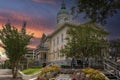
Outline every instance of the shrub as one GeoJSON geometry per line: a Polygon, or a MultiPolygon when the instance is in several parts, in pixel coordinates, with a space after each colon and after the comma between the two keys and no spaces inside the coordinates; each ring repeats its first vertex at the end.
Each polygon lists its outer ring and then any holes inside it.
{"type": "Polygon", "coordinates": [[[45,68],[42,68],[40,73],[38,77],[42,78],[43,80],[46,79],[44,80],[52,78],[56,76],[60,69],[56,64],[52,64],[54,65],[43,67],[45,68]]]}
{"type": "Polygon", "coordinates": [[[82,69],[82,71],[86,76],[87,77],[91,77],[92,79],[93,80],[106,80],[104,75],[99,71],[91,68],[84,68],[86,69],[82,69]]]}

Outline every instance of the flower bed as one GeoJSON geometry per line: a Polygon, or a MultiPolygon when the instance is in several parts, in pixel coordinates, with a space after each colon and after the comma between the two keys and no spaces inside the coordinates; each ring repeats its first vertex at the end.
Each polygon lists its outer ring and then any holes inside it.
{"type": "Polygon", "coordinates": [[[59,73],[60,69],[57,65],[53,64],[55,65],[48,66],[44,68],[42,68],[40,74],[38,76],[38,80],[41,79],[39,80],[43,79],[41,80],[47,80],[53,78],[59,73]]]}
{"type": "Polygon", "coordinates": [[[85,68],[87,69],[82,69],[83,74],[87,75],[85,76],[91,78],[91,80],[106,80],[106,76],[103,75],[100,71],[90,68],[85,68]]]}
{"type": "Polygon", "coordinates": [[[74,73],[72,76],[73,79],[78,80],[106,80],[106,76],[101,73],[100,71],[90,68],[86,68],[75,72],[74,73]]]}
{"type": "Polygon", "coordinates": [[[37,80],[57,80],[57,78],[61,75],[66,75],[66,74],[71,77],[69,78],[72,80],[106,80],[106,76],[101,73],[100,71],[90,68],[80,69],[82,70],[78,69],[62,69],[60,68],[56,65],[51,65],[53,66],[48,66],[42,69],[40,74],[39,75],[37,80]]]}

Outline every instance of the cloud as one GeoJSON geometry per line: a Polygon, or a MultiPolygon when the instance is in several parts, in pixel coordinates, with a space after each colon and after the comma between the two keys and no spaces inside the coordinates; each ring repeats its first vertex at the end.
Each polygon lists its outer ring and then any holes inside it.
{"type": "Polygon", "coordinates": [[[0,20],[4,20],[5,18],[6,17],[0,16],[0,20]]]}
{"type": "Polygon", "coordinates": [[[35,48],[39,45],[40,41],[40,38],[36,38],[36,37],[32,39],[30,43],[31,44],[27,46],[30,48],[35,48]]]}
{"type": "Polygon", "coordinates": [[[40,16],[36,16],[27,14],[19,13],[15,11],[5,10],[0,10],[0,29],[1,27],[1,26],[5,24],[8,20],[9,19],[13,26],[17,27],[19,30],[21,28],[23,20],[24,22],[24,19],[27,23],[27,32],[32,33],[34,33],[34,36],[37,37],[41,37],[43,32],[49,32],[53,29],[48,25],[46,25],[47,23],[46,22],[46,18],[42,16],[38,15],[40,16]]]}
{"type": "Polygon", "coordinates": [[[54,0],[31,0],[38,3],[44,3],[54,5],[56,4],[56,1],[54,0]]]}
{"type": "Polygon", "coordinates": [[[45,21],[48,19],[46,17],[39,15],[38,16],[36,15],[27,14],[18,12],[11,10],[5,10],[1,9],[0,12],[0,28],[1,30],[3,25],[4,26],[8,20],[9,19],[12,25],[13,26],[19,29],[20,31],[23,21],[25,20],[27,22],[27,26],[26,27],[28,33],[34,33],[34,41],[33,39],[32,44],[29,45],[29,47],[34,48],[39,44],[39,39],[42,35],[44,33],[48,33],[52,31],[52,29],[49,25],[49,22],[45,21]]]}

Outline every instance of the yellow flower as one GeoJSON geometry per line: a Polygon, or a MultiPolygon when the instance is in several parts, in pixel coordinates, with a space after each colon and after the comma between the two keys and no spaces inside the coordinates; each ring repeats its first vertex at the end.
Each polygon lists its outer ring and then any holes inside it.
{"type": "Polygon", "coordinates": [[[39,75],[42,75],[48,72],[55,71],[61,70],[60,69],[56,64],[52,64],[54,65],[48,66],[46,67],[41,69],[41,71],[39,75]]]}
{"type": "Polygon", "coordinates": [[[90,77],[94,80],[105,80],[105,76],[101,74],[101,72],[97,70],[90,68],[84,68],[86,69],[82,69],[82,71],[85,75],[86,73],[86,77],[90,77]]]}

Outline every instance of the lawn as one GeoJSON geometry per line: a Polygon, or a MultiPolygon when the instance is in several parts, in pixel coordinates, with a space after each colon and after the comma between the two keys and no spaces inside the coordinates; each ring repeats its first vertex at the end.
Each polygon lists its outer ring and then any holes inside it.
{"type": "Polygon", "coordinates": [[[39,67],[35,68],[29,68],[25,70],[21,71],[25,74],[30,75],[35,73],[36,72],[40,71],[41,68],[37,68],[39,67]]]}

